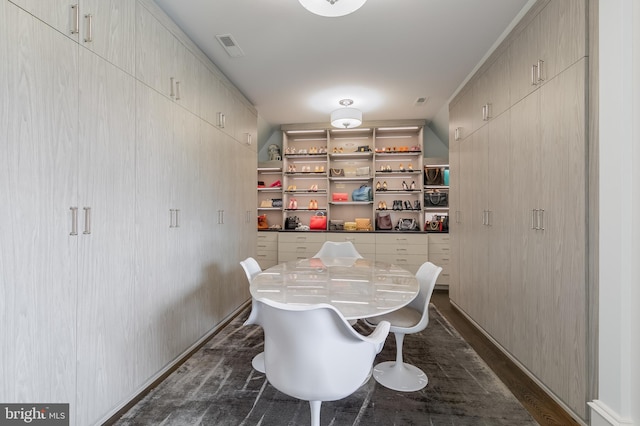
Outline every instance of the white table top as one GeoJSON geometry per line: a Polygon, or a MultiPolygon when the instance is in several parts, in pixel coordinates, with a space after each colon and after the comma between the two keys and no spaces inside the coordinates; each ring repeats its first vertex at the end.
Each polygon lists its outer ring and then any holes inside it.
{"type": "Polygon", "coordinates": [[[282,263],[263,271],[252,280],[250,287],[251,295],[257,299],[262,298],[289,304],[312,304],[325,303],[335,306],[347,320],[381,315],[401,308],[415,298],[419,290],[419,285],[414,275],[409,271],[388,263],[356,258],[334,258],[328,259],[312,258],[282,263]]]}

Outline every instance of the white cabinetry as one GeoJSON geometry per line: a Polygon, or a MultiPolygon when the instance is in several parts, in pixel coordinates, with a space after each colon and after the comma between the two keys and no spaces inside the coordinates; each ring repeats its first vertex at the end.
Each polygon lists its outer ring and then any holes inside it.
{"type": "Polygon", "coordinates": [[[5,216],[0,225],[0,316],[3,337],[0,352],[0,401],[34,401],[71,402],[71,417],[75,416],[77,314],[78,240],[82,237],[83,223],[79,223],[79,235],[72,235],[72,207],[78,207],[78,44],[4,0],[0,5],[0,51],[3,59],[0,68],[1,106],[0,125],[4,132],[0,146],[0,188],[5,216]]]}
{"type": "Polygon", "coordinates": [[[311,233],[289,232],[280,232],[278,240],[278,261],[283,262],[313,257],[320,249],[326,240],[325,233],[311,233]]]}
{"type": "Polygon", "coordinates": [[[128,0],[12,0],[11,1],[56,29],[130,74],[134,72],[134,29],[135,2],[128,0]]]}
{"type": "Polygon", "coordinates": [[[537,2],[515,35],[508,36],[491,65],[481,66],[479,76],[474,76],[451,105],[450,152],[451,178],[451,274],[450,297],[473,320],[579,417],[586,419],[586,400],[590,378],[584,374],[590,361],[586,336],[588,327],[586,288],[587,231],[586,196],[586,97],[585,0],[537,2]],[[467,132],[469,104],[478,106],[483,97],[483,79],[507,79],[496,66],[506,56],[509,62],[510,83],[501,90],[510,93],[509,108],[467,132]]]}
{"type": "Polygon", "coordinates": [[[396,234],[385,234],[375,233],[376,243],[376,261],[382,261],[394,264],[404,268],[415,274],[421,265],[428,260],[428,240],[426,235],[396,234]]]}
{"type": "Polygon", "coordinates": [[[443,268],[436,282],[436,287],[448,287],[450,280],[450,257],[451,253],[450,244],[450,238],[448,234],[429,234],[428,239],[428,260],[432,263],[443,268]]]}
{"type": "Polygon", "coordinates": [[[275,265],[278,264],[278,240],[279,232],[259,232],[257,236],[257,242],[256,259],[263,270],[275,265]]]}

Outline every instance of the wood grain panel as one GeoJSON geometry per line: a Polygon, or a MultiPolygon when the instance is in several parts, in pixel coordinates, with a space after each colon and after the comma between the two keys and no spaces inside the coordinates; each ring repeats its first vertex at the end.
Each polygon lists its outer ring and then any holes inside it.
{"type": "Polygon", "coordinates": [[[62,34],[74,40],[78,41],[78,34],[71,34],[71,30],[74,26],[75,14],[71,7],[79,2],[76,0],[49,0],[45,1],[37,0],[9,0],[54,28],[62,34]]]}
{"type": "Polygon", "coordinates": [[[135,2],[128,0],[82,0],[80,3],[82,20],[81,20],[80,43],[84,46],[130,74],[135,75],[135,2]],[[88,33],[88,25],[87,14],[92,14],[92,41],[86,41],[88,33]]]}
{"type": "Polygon", "coordinates": [[[121,400],[123,396],[135,391],[136,385],[131,353],[134,346],[134,319],[135,301],[134,297],[135,229],[135,80],[129,75],[85,49],[80,50],[80,145],[79,200],[82,206],[90,206],[92,214],[91,234],[80,236],[78,311],[78,395],[76,404],[78,408],[78,424],[93,424],[121,400]]]}
{"type": "MultiPolygon", "coordinates": [[[[2,165],[0,177],[5,215],[3,219],[0,247],[3,276],[2,326],[3,330],[2,360],[3,372],[0,400],[10,402],[73,402],[75,397],[77,238],[69,235],[71,228],[70,206],[76,205],[78,93],[78,48],[76,43],[8,2],[2,2],[0,8],[2,17],[3,61],[11,66],[3,69],[2,80],[6,86],[2,96],[10,109],[8,115],[2,114],[6,123],[0,156],[2,165]]],[[[75,414],[73,405],[71,415],[75,414]]]]}

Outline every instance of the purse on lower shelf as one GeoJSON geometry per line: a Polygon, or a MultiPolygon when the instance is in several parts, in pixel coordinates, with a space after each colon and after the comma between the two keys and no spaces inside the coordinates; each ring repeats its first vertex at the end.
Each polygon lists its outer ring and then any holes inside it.
{"type": "Polygon", "coordinates": [[[257,229],[261,230],[268,229],[269,229],[269,227],[266,214],[264,215],[259,215],[258,218],[257,225],[257,229]]]}
{"type": "Polygon", "coordinates": [[[448,207],[448,192],[443,192],[436,190],[429,190],[424,193],[424,207],[448,207]]]}
{"type": "Polygon", "coordinates": [[[299,223],[299,220],[297,216],[290,216],[286,218],[285,223],[285,229],[290,229],[288,230],[296,229],[299,223]]]}
{"type": "Polygon", "coordinates": [[[268,200],[262,200],[261,203],[260,207],[263,208],[269,208],[273,207],[273,203],[271,199],[266,199],[268,200]]]}
{"type": "Polygon", "coordinates": [[[327,226],[327,218],[324,213],[325,212],[317,212],[316,215],[312,216],[311,215],[309,228],[315,230],[326,230],[327,226]]]}
{"type": "Polygon", "coordinates": [[[395,230],[404,231],[417,231],[419,227],[417,222],[415,219],[405,218],[400,218],[397,225],[395,230]]]}
{"type": "Polygon", "coordinates": [[[391,216],[391,213],[387,212],[381,212],[377,214],[376,219],[376,229],[379,230],[391,230],[393,227],[391,216]]]}
{"type": "Polygon", "coordinates": [[[344,230],[347,231],[355,231],[357,230],[357,226],[356,222],[345,222],[344,225],[344,230]]]}
{"type": "Polygon", "coordinates": [[[345,176],[344,169],[340,169],[332,168],[330,170],[330,177],[343,177],[345,176]]]}
{"type": "Polygon", "coordinates": [[[372,230],[371,219],[369,218],[355,218],[356,226],[356,230],[363,231],[368,231],[372,230]]]}
{"type": "Polygon", "coordinates": [[[330,220],[329,223],[329,230],[336,231],[340,231],[344,230],[344,220],[330,220]]]}

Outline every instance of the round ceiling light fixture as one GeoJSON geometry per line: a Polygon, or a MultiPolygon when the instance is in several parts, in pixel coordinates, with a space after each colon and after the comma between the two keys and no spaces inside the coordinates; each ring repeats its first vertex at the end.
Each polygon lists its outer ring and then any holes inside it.
{"type": "Polygon", "coordinates": [[[331,112],[331,126],[338,128],[354,128],[360,126],[362,123],[362,112],[355,108],[350,107],[354,102],[350,99],[343,99],[338,102],[345,108],[340,108],[331,112]]]}
{"type": "Polygon", "coordinates": [[[299,0],[299,2],[305,9],[317,15],[327,17],[338,17],[350,14],[363,6],[366,0],[299,0]]]}

